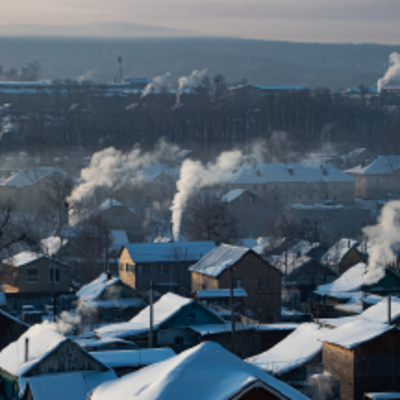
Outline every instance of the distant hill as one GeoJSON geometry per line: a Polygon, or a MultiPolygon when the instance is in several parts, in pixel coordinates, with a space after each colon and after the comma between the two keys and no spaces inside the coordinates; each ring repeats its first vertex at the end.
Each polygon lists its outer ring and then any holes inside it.
{"type": "Polygon", "coordinates": [[[63,26],[57,25],[23,24],[16,24],[0,25],[0,35],[4,37],[24,37],[28,36],[43,37],[71,37],[114,38],[162,37],[203,36],[200,32],[177,29],[159,26],[145,25],[135,23],[121,22],[116,23],[110,22],[98,23],[63,26]]]}
{"type": "Polygon", "coordinates": [[[187,38],[167,37],[160,32],[161,38],[146,38],[124,39],[112,38],[20,37],[0,37],[0,64],[5,68],[13,66],[19,68],[31,61],[37,60],[41,65],[41,78],[52,79],[75,79],[82,76],[95,81],[106,82],[113,80],[118,70],[118,57],[123,56],[123,73],[125,77],[146,77],[150,78],[170,72],[176,81],[180,76],[188,76],[195,69],[200,70],[207,69],[210,77],[219,74],[224,75],[227,82],[234,83],[245,79],[252,84],[297,84],[306,85],[312,88],[327,87],[335,90],[343,88],[356,87],[362,84],[369,86],[375,85],[378,79],[383,76],[388,67],[388,57],[391,52],[400,50],[398,46],[370,44],[330,44],[300,43],[224,38],[187,38]]]}

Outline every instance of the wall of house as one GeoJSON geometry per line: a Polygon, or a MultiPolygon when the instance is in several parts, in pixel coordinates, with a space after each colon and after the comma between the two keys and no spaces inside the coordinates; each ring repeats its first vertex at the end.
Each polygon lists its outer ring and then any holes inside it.
{"type": "Polygon", "coordinates": [[[323,365],[325,371],[331,374],[334,378],[340,382],[340,400],[354,400],[354,385],[355,381],[354,370],[354,352],[336,345],[324,342],[323,344],[322,357],[323,365]]]}
{"type": "Polygon", "coordinates": [[[68,340],[64,342],[55,350],[46,357],[27,373],[23,376],[30,376],[53,373],[76,371],[107,371],[106,367],[80,348],[81,347],[68,340]]]}
{"type": "Polygon", "coordinates": [[[253,318],[262,321],[272,321],[279,318],[281,311],[281,274],[278,270],[267,263],[255,253],[249,251],[233,268],[233,272],[229,269],[225,270],[218,278],[207,277],[194,272],[192,274],[192,292],[197,290],[206,289],[227,289],[231,287],[232,281],[234,287],[241,287],[245,289],[248,295],[244,302],[244,308],[250,310],[253,318]]]}
{"type": "Polygon", "coordinates": [[[59,271],[55,276],[59,276],[59,280],[54,282],[54,291],[57,293],[68,292],[71,284],[71,272],[69,266],[53,261],[53,265],[50,259],[42,258],[29,264],[23,266],[17,267],[3,264],[3,269],[5,273],[4,279],[6,284],[13,286],[15,290],[10,289],[10,291],[22,293],[51,293],[53,290],[53,284],[50,279],[50,271],[54,265],[54,269],[59,271]],[[36,273],[32,275],[32,271],[36,271],[36,273]]]}
{"type": "Polygon", "coordinates": [[[118,273],[120,278],[122,282],[133,288],[136,288],[136,265],[131,258],[128,251],[124,248],[121,253],[119,257],[119,269],[118,273]]]}

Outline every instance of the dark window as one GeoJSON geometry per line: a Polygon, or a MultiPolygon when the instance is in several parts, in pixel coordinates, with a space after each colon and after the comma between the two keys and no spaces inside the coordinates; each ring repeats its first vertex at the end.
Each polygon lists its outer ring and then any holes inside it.
{"type": "Polygon", "coordinates": [[[26,271],[26,282],[29,283],[38,283],[38,272],[37,268],[28,268],[26,271]]]}
{"type": "Polygon", "coordinates": [[[60,270],[57,268],[52,268],[52,266],[49,270],[49,279],[50,283],[54,282],[55,283],[59,283],[60,281],[60,270]]]}

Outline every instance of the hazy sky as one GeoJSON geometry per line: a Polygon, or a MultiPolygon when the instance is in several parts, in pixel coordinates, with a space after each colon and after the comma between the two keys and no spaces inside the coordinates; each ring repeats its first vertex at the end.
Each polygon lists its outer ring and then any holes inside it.
{"type": "Polygon", "coordinates": [[[371,42],[400,44],[400,0],[213,0],[61,0],[13,0],[3,7],[0,16],[0,24],[29,24],[60,25],[83,24],[98,22],[128,22],[189,30],[196,30],[206,34],[250,38],[321,42],[371,42]]]}

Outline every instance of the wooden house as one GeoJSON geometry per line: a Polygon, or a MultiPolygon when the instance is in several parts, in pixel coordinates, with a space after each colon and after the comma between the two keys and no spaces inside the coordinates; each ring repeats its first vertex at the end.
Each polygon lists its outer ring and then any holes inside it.
{"type": "Polygon", "coordinates": [[[342,238],[329,248],[325,254],[321,258],[321,263],[328,266],[340,274],[344,272],[352,266],[365,261],[364,255],[360,252],[358,248],[359,242],[355,240],[346,238],[342,238]]]}
{"type": "Polygon", "coordinates": [[[78,299],[78,308],[82,314],[90,314],[91,320],[97,322],[118,321],[125,320],[132,317],[140,311],[147,304],[143,297],[136,290],[122,282],[118,277],[114,277],[109,273],[102,273],[99,277],[81,288],[77,293],[78,299]]]}
{"type": "Polygon", "coordinates": [[[258,320],[265,321],[277,320],[281,312],[281,272],[266,261],[258,254],[252,250],[244,247],[223,244],[212,250],[189,268],[191,275],[191,288],[193,293],[198,290],[211,289],[228,289],[243,288],[248,295],[244,302],[244,309],[238,311],[249,314],[254,318],[258,320]]]}
{"type": "Polygon", "coordinates": [[[2,399],[12,400],[22,398],[33,400],[42,398],[39,393],[45,393],[48,398],[72,398],[78,400],[85,400],[88,392],[103,381],[116,378],[115,373],[102,363],[85,351],[81,349],[78,345],[57,332],[47,324],[42,324],[33,326],[23,334],[16,341],[11,343],[0,352],[0,376],[2,384],[0,388],[0,395],[2,399]],[[61,396],[60,392],[61,388],[63,392],[61,396]]]}
{"type": "Polygon", "coordinates": [[[124,245],[120,251],[119,256],[119,276],[121,281],[140,291],[147,291],[152,283],[154,288],[161,292],[172,291],[189,293],[190,289],[190,274],[188,271],[188,267],[199,260],[205,254],[215,247],[214,242],[208,241],[202,242],[182,242],[160,243],[132,243],[124,245]]]}
{"type": "Polygon", "coordinates": [[[341,400],[355,400],[362,399],[364,394],[369,392],[400,391],[400,382],[398,373],[400,366],[400,332],[396,327],[383,323],[378,323],[360,319],[346,324],[333,330],[323,338],[323,348],[322,352],[324,371],[332,375],[339,383],[341,400]]]}
{"type": "Polygon", "coordinates": [[[238,400],[255,400],[259,399],[280,400],[296,399],[301,400],[308,400],[305,396],[285,383],[267,374],[260,369],[243,361],[219,345],[213,342],[205,342],[174,357],[142,369],[132,374],[127,375],[107,385],[101,385],[93,391],[89,400],[111,400],[117,398],[121,400],[135,399],[139,400],[161,398],[177,398],[194,400],[215,399],[238,400]]]}
{"type": "Polygon", "coordinates": [[[28,325],[22,322],[11,315],[0,309],[0,351],[9,344],[14,341],[18,339],[20,335],[24,333],[28,329],[28,325]]]}
{"type": "Polygon", "coordinates": [[[167,346],[171,347],[176,351],[180,351],[199,343],[201,338],[194,328],[201,326],[213,326],[217,325],[224,330],[226,325],[223,319],[205,306],[191,298],[187,298],[171,293],[166,293],[152,307],[148,306],[129,321],[107,325],[96,330],[96,334],[101,337],[115,337],[133,340],[137,344],[142,347],[148,346],[150,330],[151,312],[153,320],[151,332],[153,333],[153,342],[154,346],[159,347],[167,346]]]}
{"type": "Polygon", "coordinates": [[[1,282],[9,304],[9,306],[19,312],[24,304],[30,304],[40,308],[53,302],[52,297],[69,292],[71,287],[71,271],[68,265],[54,258],[42,253],[33,252],[28,250],[17,254],[7,259],[2,261],[2,275],[1,282]]]}

